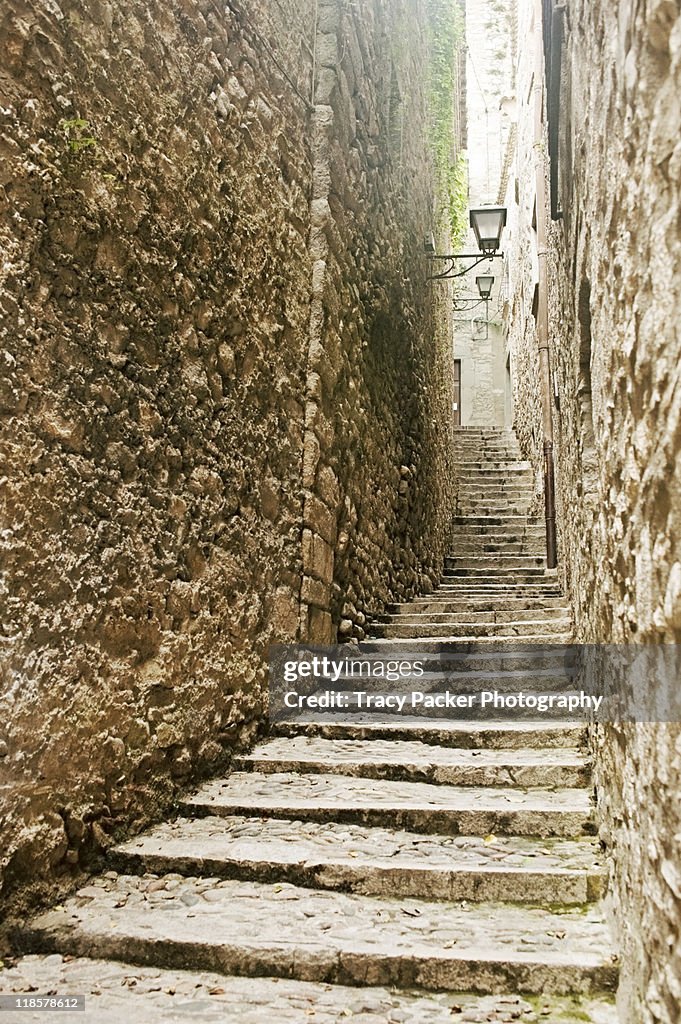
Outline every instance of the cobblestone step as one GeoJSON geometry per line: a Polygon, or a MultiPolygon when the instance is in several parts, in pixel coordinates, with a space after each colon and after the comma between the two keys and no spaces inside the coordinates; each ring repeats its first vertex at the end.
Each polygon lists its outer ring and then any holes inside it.
{"type": "Polygon", "coordinates": [[[110,854],[114,867],[126,874],[174,873],[186,876],[208,876],[274,883],[283,881],[296,885],[378,896],[407,896],[430,899],[484,901],[510,901],[518,903],[583,904],[600,898],[605,877],[596,840],[537,839],[517,837],[469,837],[425,836],[406,831],[342,824],[236,817],[184,819],[160,825],[149,832],[116,847],[110,854]]]}
{"type": "Polygon", "coordinates": [[[564,907],[560,913],[539,907],[517,907],[512,904],[430,902],[408,898],[390,899],[304,888],[283,883],[272,885],[212,878],[181,878],[174,874],[158,877],[122,876],[98,879],[62,906],[41,915],[22,930],[21,941],[24,948],[141,963],[159,968],[209,970],[236,975],[265,976],[357,986],[368,984],[475,992],[524,992],[561,995],[601,993],[613,990],[617,977],[607,926],[599,907],[564,907]]]}
{"type": "Polygon", "coordinates": [[[589,795],[584,789],[527,790],[499,787],[460,787],[356,778],[344,775],[279,773],[236,772],[227,778],[207,783],[180,803],[184,813],[190,815],[249,815],[317,821],[335,821],[374,826],[403,828],[419,832],[484,836],[489,834],[571,838],[593,834],[589,795]]]}
{"type": "Polygon", "coordinates": [[[249,754],[236,756],[233,767],[263,773],[330,773],[372,779],[382,779],[458,786],[544,788],[578,788],[588,786],[591,766],[583,751],[569,748],[557,750],[461,750],[424,744],[417,741],[376,741],[369,745],[362,741],[301,737],[293,739],[276,738],[259,745],[249,754]]]}
{"type": "MultiPolygon", "coordinates": [[[[207,1024],[300,1024],[308,1020],[321,1024],[339,1024],[348,1020],[362,1024],[449,1024],[453,1021],[503,1024],[618,1024],[612,1000],[589,997],[476,996],[458,993],[419,993],[372,986],[357,988],[322,983],[266,978],[227,977],[213,972],[159,969],[86,958],[65,958],[56,954],[49,956],[28,956],[4,970],[0,986],[5,993],[76,992],[85,994],[86,1010],[78,1015],[82,1024],[173,1024],[186,1020],[207,1024]]],[[[25,1011],[6,1015],[7,1024],[24,1024],[45,1017],[25,1011]]]]}

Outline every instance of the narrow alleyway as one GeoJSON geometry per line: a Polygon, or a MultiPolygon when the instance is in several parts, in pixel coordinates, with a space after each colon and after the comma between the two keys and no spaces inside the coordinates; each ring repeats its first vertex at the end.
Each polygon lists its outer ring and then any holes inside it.
{"type": "MultiPolygon", "coordinates": [[[[63,904],[25,925],[20,944],[35,954],[4,975],[5,989],[85,992],[89,1021],[120,1022],[238,1020],[247,1024],[312,1021],[401,1022],[538,1022],[606,1024],[616,1019],[611,999],[619,972],[600,902],[604,877],[592,817],[589,764],[581,728],[558,721],[542,724],[427,718],[380,724],[356,711],[343,725],[311,720],[281,726],[271,738],[236,760],[228,777],[215,779],[182,801],[179,817],[111,850],[110,868],[63,904]]],[[[462,480],[453,549],[442,585],[433,595],[399,607],[374,629],[375,643],[399,650],[412,645],[436,657],[442,640],[468,641],[468,656],[453,668],[461,686],[492,678],[498,689],[531,680],[532,688],[564,686],[569,670],[558,643],[570,639],[570,618],[556,584],[543,570],[540,524],[528,515],[533,483],[512,435],[500,431],[462,430],[457,438],[462,480]]]]}

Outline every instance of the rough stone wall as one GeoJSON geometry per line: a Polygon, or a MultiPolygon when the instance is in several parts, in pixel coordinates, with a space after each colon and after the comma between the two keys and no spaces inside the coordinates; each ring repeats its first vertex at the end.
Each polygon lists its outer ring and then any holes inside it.
{"type": "MultiPolygon", "coordinates": [[[[565,219],[554,226],[551,242],[551,310],[554,366],[560,395],[558,481],[561,549],[581,640],[631,644],[678,643],[681,638],[681,491],[678,468],[681,445],[681,334],[679,330],[681,243],[681,14],[677,2],[624,0],[616,6],[603,0],[574,0],[568,5],[561,105],[561,199],[565,219]]],[[[602,835],[612,856],[611,894],[622,954],[621,1019],[626,1024],[677,1023],[681,1001],[681,802],[679,798],[681,731],[679,724],[645,723],[604,727],[594,735],[602,835]]],[[[651,707],[660,683],[651,674],[646,680],[651,707]]],[[[522,385],[527,396],[536,393],[536,382],[529,372],[522,385]]]]}
{"type": "Polygon", "coordinates": [[[2,415],[4,609],[2,745],[5,795],[1,874],[7,890],[33,872],[37,885],[76,870],[121,822],[138,822],[168,801],[176,786],[219,763],[225,748],[246,740],[263,714],[264,659],[268,641],[295,636],[298,612],[304,367],[309,316],[309,202],[312,167],[305,105],[273,61],[279,60],[303,95],[310,95],[312,5],[290,0],[279,5],[249,3],[247,16],[210,2],[180,4],[11,0],[3,11],[2,136],[2,415]],[[260,44],[260,35],[272,38],[272,56],[260,44]]]}
{"type": "Polygon", "coordinates": [[[543,504],[543,435],[537,330],[534,313],[539,274],[537,235],[534,216],[536,197],[535,107],[534,78],[536,55],[534,36],[534,0],[518,0],[518,38],[521,42],[518,48],[513,91],[516,122],[510,161],[510,171],[504,202],[508,212],[507,227],[504,236],[504,247],[509,256],[507,267],[505,318],[508,350],[511,362],[514,413],[513,424],[524,456],[532,462],[535,478],[536,510],[543,504]]]}
{"type": "Polygon", "coordinates": [[[448,288],[444,283],[427,284],[429,266],[423,255],[423,236],[435,222],[428,126],[428,23],[425,0],[373,0],[360,6],[320,0],[315,123],[315,178],[312,211],[313,292],[306,404],[303,621],[304,636],[321,643],[363,634],[367,619],[383,610],[386,603],[431,588],[441,572],[453,500],[451,335],[446,316],[448,288]]]}
{"type": "Polygon", "coordinates": [[[386,600],[427,585],[441,565],[448,510],[449,349],[434,329],[434,311],[445,293],[429,293],[420,245],[432,213],[432,179],[427,150],[424,86],[417,75],[428,61],[420,6],[320,4],[317,39],[314,0],[187,0],[181,4],[11,0],[2,10],[0,270],[3,533],[2,715],[0,737],[3,796],[2,893],[8,895],[30,879],[35,899],[70,881],[122,828],[139,827],[169,804],[178,788],[218,766],[233,747],[246,743],[264,720],[267,646],[302,634],[332,640],[344,616],[357,627],[386,600]]]}

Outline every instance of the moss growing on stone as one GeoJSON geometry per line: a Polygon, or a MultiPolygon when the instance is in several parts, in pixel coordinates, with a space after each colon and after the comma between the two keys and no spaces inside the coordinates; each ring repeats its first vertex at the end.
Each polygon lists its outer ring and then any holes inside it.
{"type": "Polygon", "coordinates": [[[459,55],[462,49],[465,33],[464,17],[458,0],[428,0],[431,43],[430,82],[430,137],[437,177],[438,230],[448,232],[453,247],[462,241],[466,231],[465,214],[467,202],[467,171],[465,157],[456,151],[455,126],[454,116],[458,90],[460,86],[458,71],[459,55]]]}

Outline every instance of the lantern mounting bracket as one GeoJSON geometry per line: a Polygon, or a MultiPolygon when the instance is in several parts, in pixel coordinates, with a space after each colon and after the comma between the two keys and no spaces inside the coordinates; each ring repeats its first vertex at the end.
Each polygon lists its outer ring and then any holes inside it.
{"type": "Polygon", "coordinates": [[[445,261],[446,265],[444,271],[430,275],[430,280],[454,279],[464,276],[484,262],[496,258],[503,258],[504,253],[486,253],[482,254],[459,254],[437,255],[430,254],[428,258],[433,261],[445,261]],[[462,259],[475,261],[466,266],[463,270],[455,271],[456,261],[462,259]]]}

